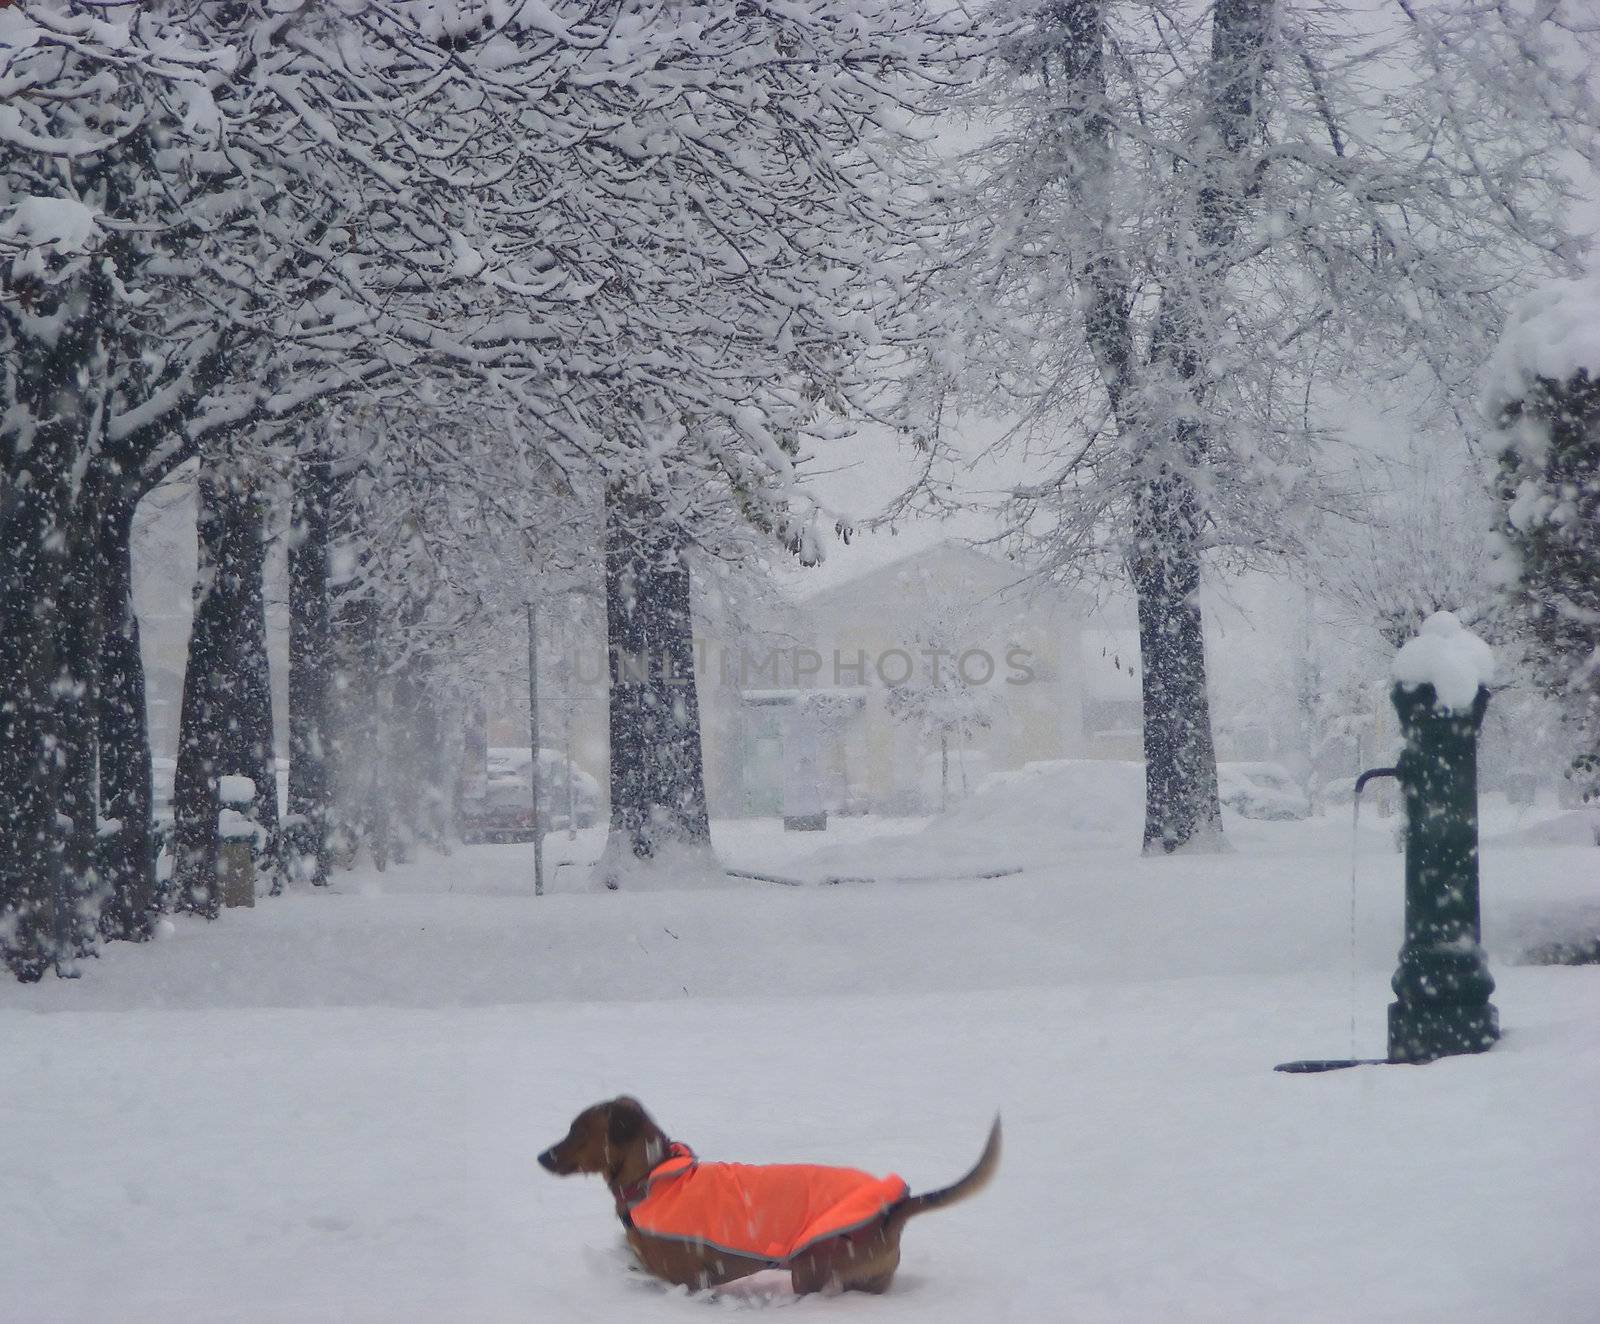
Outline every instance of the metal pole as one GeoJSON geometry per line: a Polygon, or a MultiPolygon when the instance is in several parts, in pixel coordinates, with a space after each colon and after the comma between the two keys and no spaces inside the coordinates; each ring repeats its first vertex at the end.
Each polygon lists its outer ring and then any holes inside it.
{"type": "Polygon", "coordinates": [[[531,600],[527,607],[528,679],[530,714],[530,745],[531,749],[530,780],[533,824],[535,896],[542,896],[544,892],[542,845],[540,754],[540,727],[538,694],[536,609],[531,600]]]}

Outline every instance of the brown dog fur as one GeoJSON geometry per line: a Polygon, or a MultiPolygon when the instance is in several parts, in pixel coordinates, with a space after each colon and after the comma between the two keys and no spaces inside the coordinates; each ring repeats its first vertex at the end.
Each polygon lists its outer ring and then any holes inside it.
{"type": "MultiPolygon", "coordinates": [[[[575,1118],[566,1137],[538,1156],[540,1164],[559,1176],[586,1172],[603,1176],[623,1218],[628,1243],[644,1269],[664,1281],[694,1289],[713,1287],[774,1266],[769,1261],[732,1255],[704,1246],[653,1236],[632,1226],[626,1217],[623,1192],[643,1181],[667,1154],[669,1140],[636,1099],[624,1096],[588,1107],[575,1118]]],[[[884,1212],[880,1222],[863,1230],[824,1241],[786,1263],[795,1293],[853,1290],[881,1293],[888,1289],[900,1261],[900,1236],[907,1220],[917,1214],[954,1203],[979,1192],[988,1182],[999,1164],[1001,1127],[997,1117],[983,1152],[975,1167],[952,1186],[903,1199],[884,1212]]]]}

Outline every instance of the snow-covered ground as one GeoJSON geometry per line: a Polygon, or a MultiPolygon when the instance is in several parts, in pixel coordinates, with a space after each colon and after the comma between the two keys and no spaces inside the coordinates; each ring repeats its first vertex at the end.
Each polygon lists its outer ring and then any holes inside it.
{"type": "Polygon", "coordinates": [[[703,1319],[708,1308],[785,1307],[820,1318],[974,1324],[984,1321],[1593,1321],[1600,1316],[1600,968],[1522,967],[1513,958],[1532,941],[1600,929],[1600,854],[1567,819],[1487,805],[1483,868],[1486,927],[1505,1039],[1483,1057],[1308,1076],[1274,1074],[1274,1062],[1352,1053],[1380,1055],[1402,902],[1392,821],[1362,820],[1352,966],[1349,812],[1300,823],[1231,823],[1232,855],[1144,861],[1121,770],[1059,766],[1009,778],[938,823],[838,820],[827,835],[783,834],[773,822],[717,824],[728,864],[807,880],[844,874],[911,881],[595,894],[580,868],[600,847],[594,833],[550,843],[552,895],[532,898],[529,847],[485,846],[339,879],[333,893],[271,899],[210,924],[182,920],[153,947],[114,946],[77,981],[0,987],[1,1318],[67,1321],[613,1321],[703,1319]],[[952,1180],[974,1160],[993,1112],[1004,1113],[1007,1147],[998,1180],[973,1202],[911,1224],[901,1273],[888,1297],[793,1298],[775,1274],[699,1297],[664,1290],[629,1269],[609,1200],[597,1180],[550,1178],[532,1160],[585,1104],[625,1089],[640,1096],[670,1132],[710,1158],[829,1161],[900,1173],[917,1189],[952,1180]],[[1006,878],[932,880],[988,865],[1021,868],[1006,878]]]}

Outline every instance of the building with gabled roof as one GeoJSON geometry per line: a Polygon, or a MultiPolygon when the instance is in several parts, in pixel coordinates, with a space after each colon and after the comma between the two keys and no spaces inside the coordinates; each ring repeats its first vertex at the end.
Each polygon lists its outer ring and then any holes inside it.
{"type": "Polygon", "coordinates": [[[1119,602],[1099,603],[1085,592],[1031,581],[1017,565],[960,542],[944,541],[798,597],[779,643],[759,649],[707,643],[701,668],[710,790],[716,813],[759,814],[801,808],[789,818],[815,818],[820,811],[926,812],[974,787],[990,771],[1055,758],[1137,758],[1141,756],[1137,633],[1131,609],[1119,602]]]}

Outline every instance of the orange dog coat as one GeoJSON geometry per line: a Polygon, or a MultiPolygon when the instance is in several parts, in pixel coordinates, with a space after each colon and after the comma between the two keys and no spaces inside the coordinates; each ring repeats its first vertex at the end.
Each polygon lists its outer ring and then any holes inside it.
{"type": "Polygon", "coordinates": [[[666,1159],[655,1167],[643,1184],[623,1193],[623,1211],[636,1229],[654,1236],[687,1241],[781,1265],[818,1242],[869,1226],[909,1193],[907,1184],[895,1174],[881,1179],[853,1169],[802,1164],[762,1165],[699,1162],[688,1147],[674,1142],[666,1159]]]}

